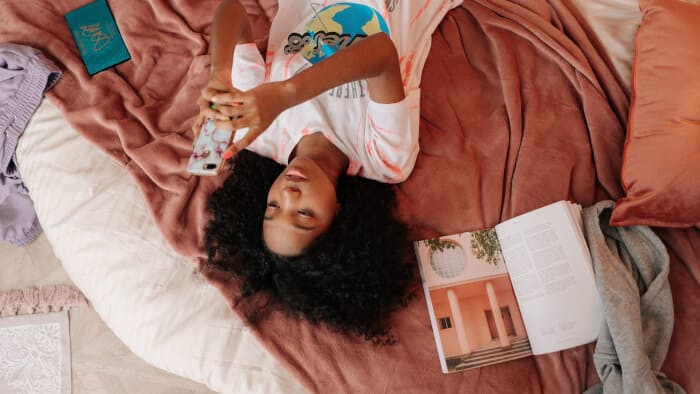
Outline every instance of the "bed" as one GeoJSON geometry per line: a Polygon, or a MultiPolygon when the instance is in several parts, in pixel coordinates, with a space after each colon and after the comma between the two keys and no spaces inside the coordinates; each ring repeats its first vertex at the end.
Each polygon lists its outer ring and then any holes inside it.
{"type": "MultiPolygon", "coordinates": [[[[231,310],[219,291],[205,280],[191,261],[178,255],[156,226],[143,194],[128,169],[119,165],[75,131],[54,104],[45,99],[21,139],[17,152],[21,172],[34,200],[38,216],[57,256],[73,281],[84,293],[105,322],[134,353],[153,365],[205,384],[217,392],[295,393],[307,391],[323,391],[323,385],[309,385],[310,378],[292,374],[276,359],[284,349],[273,349],[272,354],[231,310]]],[[[640,21],[637,0],[577,0],[576,4],[604,45],[624,85],[629,90],[634,46],[634,34],[640,21]]],[[[548,391],[576,391],[591,382],[592,370],[581,377],[559,376],[549,385],[536,386],[548,391]]],[[[406,204],[410,190],[403,189],[399,195],[400,202],[406,204]]],[[[481,387],[488,392],[496,387],[486,379],[481,387]]],[[[587,355],[592,348],[577,350],[587,355]]],[[[396,386],[391,391],[401,391],[396,386]]]]}

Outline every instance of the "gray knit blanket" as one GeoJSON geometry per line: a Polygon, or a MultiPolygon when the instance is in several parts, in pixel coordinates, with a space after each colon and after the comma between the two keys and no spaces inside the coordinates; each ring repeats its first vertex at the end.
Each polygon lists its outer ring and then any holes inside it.
{"type": "Polygon", "coordinates": [[[601,383],[590,388],[586,393],[685,393],[683,389],[659,371],[667,354],[674,323],[672,296],[668,280],[669,258],[665,247],[661,240],[646,226],[613,227],[608,224],[614,201],[603,201],[583,210],[584,231],[592,257],[597,285],[601,300],[604,317],[594,355],[594,361],[601,383]]]}

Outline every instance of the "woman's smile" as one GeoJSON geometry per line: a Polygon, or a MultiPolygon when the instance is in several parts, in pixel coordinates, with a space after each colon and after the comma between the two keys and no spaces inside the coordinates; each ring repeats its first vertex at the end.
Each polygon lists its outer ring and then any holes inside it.
{"type": "Polygon", "coordinates": [[[284,171],[285,177],[298,179],[299,180],[308,180],[308,177],[305,171],[297,166],[289,166],[285,172],[284,171]]]}
{"type": "Polygon", "coordinates": [[[305,182],[309,181],[307,179],[297,175],[293,175],[288,173],[284,175],[287,180],[291,182],[297,183],[301,182],[305,182]]]}

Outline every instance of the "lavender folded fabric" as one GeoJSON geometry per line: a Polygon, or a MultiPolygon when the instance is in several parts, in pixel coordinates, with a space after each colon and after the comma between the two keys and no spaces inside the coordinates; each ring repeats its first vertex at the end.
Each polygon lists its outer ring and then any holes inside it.
{"type": "Polygon", "coordinates": [[[0,238],[16,246],[23,246],[33,241],[42,232],[29,194],[20,177],[15,152],[18,141],[33,114],[43,98],[44,93],[54,85],[61,76],[61,70],[39,51],[30,47],[8,43],[0,43],[0,238]]]}

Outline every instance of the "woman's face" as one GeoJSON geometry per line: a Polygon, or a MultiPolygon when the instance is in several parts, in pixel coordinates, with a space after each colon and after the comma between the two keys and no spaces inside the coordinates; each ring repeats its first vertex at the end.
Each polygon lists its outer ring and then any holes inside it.
{"type": "Polygon", "coordinates": [[[291,161],[288,166],[278,177],[270,188],[267,198],[267,206],[263,223],[263,238],[266,245],[272,252],[282,256],[295,256],[301,254],[312,244],[314,240],[329,228],[340,207],[337,201],[335,186],[323,170],[313,160],[299,157],[291,161]]]}

